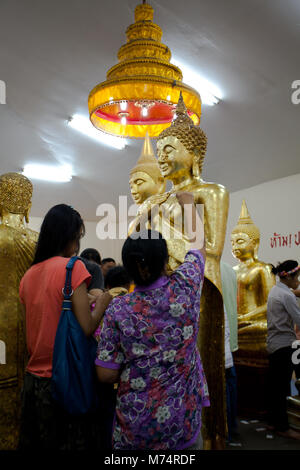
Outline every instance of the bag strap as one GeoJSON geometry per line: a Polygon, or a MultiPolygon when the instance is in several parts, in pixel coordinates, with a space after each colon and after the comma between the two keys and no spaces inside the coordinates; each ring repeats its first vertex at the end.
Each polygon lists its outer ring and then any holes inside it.
{"type": "Polygon", "coordinates": [[[69,261],[67,264],[66,269],[66,276],[64,288],[63,287],[62,291],[64,298],[64,300],[70,300],[71,296],[72,296],[73,292],[71,284],[72,272],[74,265],[78,258],[78,256],[73,256],[69,261]]]}

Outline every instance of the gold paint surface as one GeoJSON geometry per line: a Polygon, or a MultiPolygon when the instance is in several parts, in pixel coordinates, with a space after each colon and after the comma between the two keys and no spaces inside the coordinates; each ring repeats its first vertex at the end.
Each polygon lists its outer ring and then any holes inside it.
{"type": "Polygon", "coordinates": [[[231,235],[232,254],[239,260],[239,264],[234,267],[237,276],[238,290],[237,296],[238,318],[238,338],[239,348],[236,355],[240,360],[248,360],[250,365],[251,362],[259,362],[267,357],[266,347],[267,327],[267,302],[269,291],[275,284],[275,277],[271,271],[272,267],[257,258],[260,238],[260,230],[256,227],[251,218],[245,202],[243,200],[240,216],[238,222],[231,235]]]}
{"type": "Polygon", "coordinates": [[[19,288],[20,280],[32,262],[38,234],[25,227],[22,221],[28,215],[31,203],[32,185],[29,180],[21,175],[12,173],[0,176],[0,202],[2,222],[0,226],[0,340],[6,344],[6,364],[0,364],[0,450],[13,450],[17,447],[19,435],[21,400],[21,390],[23,382],[26,360],[25,319],[22,307],[19,301],[19,288]]]}

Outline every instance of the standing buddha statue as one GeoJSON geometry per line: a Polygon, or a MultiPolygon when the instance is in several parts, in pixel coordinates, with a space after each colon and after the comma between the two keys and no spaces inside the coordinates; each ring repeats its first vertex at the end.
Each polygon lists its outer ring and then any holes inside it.
{"type": "Polygon", "coordinates": [[[0,176],[0,300],[0,341],[3,346],[4,356],[0,364],[0,450],[14,450],[18,446],[21,402],[20,398],[26,362],[25,322],[22,308],[19,299],[19,283],[25,272],[31,266],[38,234],[25,227],[24,219],[28,224],[29,212],[31,207],[32,183],[24,176],[17,173],[8,173],[0,176]]]}
{"type": "Polygon", "coordinates": [[[172,182],[171,190],[163,194],[151,197],[148,201],[148,206],[152,210],[147,213],[152,229],[160,231],[168,243],[169,261],[169,268],[174,271],[183,261],[185,255],[189,248],[189,241],[185,239],[182,227],[182,211],[175,194],[180,191],[190,192],[194,195],[195,203],[204,205],[204,223],[206,251],[205,277],[201,299],[198,343],[207,379],[210,396],[211,406],[203,409],[203,428],[204,448],[223,448],[226,431],[225,381],[224,364],[224,317],[220,269],[220,259],[222,254],[225,238],[229,199],[228,193],[225,187],[221,185],[204,181],[201,176],[202,167],[206,151],[207,141],[206,136],[202,130],[194,124],[188,115],[181,95],[176,110],[176,118],[171,125],[160,134],[157,140],[158,162],[161,173],[165,179],[172,182]]]}

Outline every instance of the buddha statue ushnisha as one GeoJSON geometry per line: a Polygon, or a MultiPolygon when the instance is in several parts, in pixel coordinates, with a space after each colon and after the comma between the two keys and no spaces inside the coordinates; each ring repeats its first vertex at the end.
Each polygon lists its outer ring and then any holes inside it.
{"type": "Polygon", "coordinates": [[[164,194],[151,197],[148,201],[148,206],[152,206],[150,218],[151,228],[160,231],[167,241],[169,254],[169,268],[174,271],[183,261],[185,255],[189,248],[189,241],[185,238],[181,223],[184,218],[175,194],[180,191],[192,192],[196,203],[204,206],[204,222],[206,253],[205,278],[201,300],[201,307],[198,343],[207,379],[210,396],[211,406],[203,409],[203,428],[204,448],[223,448],[226,431],[225,383],[224,366],[224,317],[220,270],[220,259],[222,254],[225,238],[229,199],[228,193],[225,187],[221,185],[204,181],[201,177],[202,167],[208,142],[205,134],[189,117],[181,95],[176,110],[176,117],[170,126],[159,135],[157,142],[158,163],[161,173],[165,179],[172,181],[172,189],[164,194]],[[160,208],[155,211],[156,206],[160,208]]]}
{"type": "Polygon", "coordinates": [[[272,267],[258,259],[258,251],[260,239],[260,232],[253,222],[249,214],[245,201],[243,199],[239,220],[231,235],[232,255],[239,260],[239,264],[234,267],[237,276],[238,292],[237,296],[238,306],[238,341],[239,345],[238,356],[250,359],[251,362],[266,358],[267,315],[267,301],[269,292],[275,283],[275,277],[271,271],[272,267]]]}
{"type": "Polygon", "coordinates": [[[18,444],[19,434],[21,401],[20,397],[26,361],[25,320],[19,299],[19,286],[21,278],[32,263],[38,234],[25,227],[24,219],[28,222],[32,193],[32,183],[24,176],[17,173],[8,173],[0,176],[0,287],[0,340],[4,346],[5,355],[0,364],[0,450],[15,450],[18,444]]]}

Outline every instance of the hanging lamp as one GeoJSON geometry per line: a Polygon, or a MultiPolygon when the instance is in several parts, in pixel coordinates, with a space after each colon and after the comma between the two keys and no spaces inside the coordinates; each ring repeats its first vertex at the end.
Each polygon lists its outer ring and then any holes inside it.
{"type": "Polygon", "coordinates": [[[190,117],[197,126],[200,122],[201,102],[198,92],[183,83],[181,70],[177,66],[170,64],[171,52],[167,46],[161,43],[162,31],[160,27],[153,23],[153,8],[144,1],[135,8],[135,23],[129,26],[126,31],[127,43],[120,48],[118,55],[119,63],[111,68],[107,73],[107,80],[97,85],[89,94],[88,103],[91,122],[98,129],[107,133],[120,136],[134,138],[144,138],[147,131],[150,137],[156,137],[168,126],[173,119],[177,102],[181,91],[190,117]]]}

